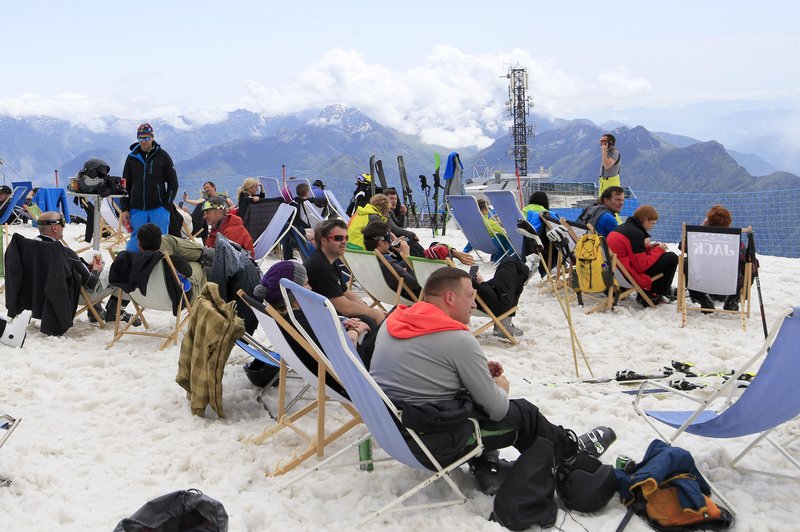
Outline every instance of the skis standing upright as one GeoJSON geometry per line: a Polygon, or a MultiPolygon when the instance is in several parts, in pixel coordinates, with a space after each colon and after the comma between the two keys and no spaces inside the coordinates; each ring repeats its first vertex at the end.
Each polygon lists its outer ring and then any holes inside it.
{"type": "MultiPolygon", "coordinates": [[[[388,187],[388,185],[382,164],[382,160],[378,160],[374,162],[375,166],[375,169],[377,173],[378,179],[380,180],[381,188],[381,192],[384,193],[388,187]]],[[[373,177],[373,184],[374,182],[374,175],[373,177]]]]}
{"type": "Polygon", "coordinates": [[[375,179],[375,160],[376,156],[373,154],[369,159],[370,181],[370,198],[376,194],[375,179]]]}
{"type": "Polygon", "coordinates": [[[456,187],[456,194],[464,194],[462,180],[463,168],[458,152],[452,152],[448,157],[444,174],[444,178],[446,182],[444,190],[445,197],[442,227],[442,235],[445,235],[449,212],[449,205],[446,198],[453,193],[453,187],[456,187]]]}
{"type": "Polygon", "coordinates": [[[435,168],[433,174],[434,211],[432,215],[432,220],[431,222],[434,236],[438,236],[439,210],[439,189],[442,188],[440,182],[440,157],[438,153],[434,153],[435,157],[435,168]]]}
{"type": "Polygon", "coordinates": [[[409,185],[402,155],[398,155],[397,160],[403,198],[403,202],[407,207],[411,214],[411,219],[413,219],[413,224],[408,224],[414,227],[418,227],[418,220],[416,212],[416,205],[413,198],[413,193],[411,188],[409,185]]]}

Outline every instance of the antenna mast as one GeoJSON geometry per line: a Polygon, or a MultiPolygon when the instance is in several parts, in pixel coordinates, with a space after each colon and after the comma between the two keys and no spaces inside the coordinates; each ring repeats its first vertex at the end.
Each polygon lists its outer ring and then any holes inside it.
{"type": "Polygon", "coordinates": [[[511,127],[511,132],[514,144],[512,150],[515,161],[515,166],[519,176],[528,176],[528,156],[530,152],[527,141],[528,137],[533,137],[533,127],[526,124],[526,119],[530,109],[533,105],[530,99],[526,94],[528,82],[527,69],[518,65],[514,67],[510,67],[507,76],[509,80],[509,98],[507,104],[513,123],[511,127]]]}

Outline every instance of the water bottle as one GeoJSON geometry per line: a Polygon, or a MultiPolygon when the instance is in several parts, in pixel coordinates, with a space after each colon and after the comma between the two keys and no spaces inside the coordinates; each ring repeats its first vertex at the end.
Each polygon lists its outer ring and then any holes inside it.
{"type": "Polygon", "coordinates": [[[372,458],[372,444],[371,437],[370,437],[360,443],[358,449],[359,458],[360,464],[360,469],[368,472],[373,471],[374,467],[373,463],[371,462],[372,458]]]}

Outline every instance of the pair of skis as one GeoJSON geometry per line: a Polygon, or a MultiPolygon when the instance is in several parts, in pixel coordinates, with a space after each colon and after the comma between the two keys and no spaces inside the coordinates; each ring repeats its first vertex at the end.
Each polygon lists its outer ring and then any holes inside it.
{"type": "MultiPolygon", "coordinates": [[[[397,160],[403,198],[403,202],[407,207],[411,214],[414,227],[418,222],[416,207],[413,197],[413,192],[409,184],[402,154],[398,155],[397,160]]],[[[375,196],[376,190],[376,175],[382,189],[385,192],[389,187],[383,167],[382,160],[376,160],[376,156],[372,155],[369,160],[371,183],[371,195],[375,196]]]]}

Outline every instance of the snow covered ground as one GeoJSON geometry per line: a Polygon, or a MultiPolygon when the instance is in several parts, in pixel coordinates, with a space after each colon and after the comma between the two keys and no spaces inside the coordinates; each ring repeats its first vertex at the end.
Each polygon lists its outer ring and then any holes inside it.
{"type": "MultiPolygon", "coordinates": [[[[256,400],[258,390],[248,382],[241,366],[250,359],[235,347],[224,375],[224,419],[217,419],[209,408],[205,417],[192,416],[184,391],[175,383],[179,347],[159,351],[157,339],[125,337],[111,350],[104,349],[112,334],[93,325],[83,315],[63,338],[46,337],[32,324],[23,350],[0,346],[3,379],[0,385],[0,408],[23,421],[0,452],[0,471],[14,482],[0,491],[3,531],[108,530],[149,500],[176,489],[197,488],[225,504],[232,531],[351,529],[362,515],[378,508],[421,479],[421,475],[400,464],[378,465],[370,474],[353,467],[320,472],[281,492],[278,487],[308,466],[304,465],[284,477],[268,478],[264,473],[289,456],[302,440],[286,429],[259,445],[247,444],[246,439],[274,423],[256,400]]],[[[581,432],[599,424],[615,428],[619,438],[603,459],[610,464],[619,453],[639,459],[656,434],[633,413],[631,396],[621,393],[618,384],[567,384],[576,378],[565,320],[552,294],[529,287],[523,294],[515,324],[526,331],[519,346],[512,346],[488,334],[480,339],[489,357],[503,362],[513,396],[529,398],[552,420],[581,432]]],[[[587,315],[573,306],[574,323],[596,376],[610,376],[625,367],[649,374],[674,360],[693,361],[701,372],[736,368],[762,345],[763,336],[756,297],[746,332],[733,317],[690,314],[688,327],[681,328],[675,304],[644,310],[631,299],[612,312],[587,315]]],[[[744,446],[746,439],[709,442],[689,435],[679,443],[693,452],[702,471],[723,490],[739,511],[736,530],[795,530],[800,488],[797,483],[735,472],[726,463],[744,446]]],[[[503,530],[487,520],[493,500],[478,491],[468,472],[453,475],[470,499],[462,506],[411,513],[398,513],[368,524],[368,530],[503,530]]],[[[762,256],[761,283],[769,326],[780,311],[800,302],[800,260],[762,256]]],[[[625,511],[616,498],[602,511],[593,515],[559,512],[558,525],[564,530],[614,531],[625,511]]],[[[774,451],[760,448],[750,459],[754,466],[783,468],[774,451]]],[[[443,240],[459,246],[465,242],[461,233],[451,229],[443,240]]],[[[334,451],[363,433],[363,426],[333,445],[334,451]]],[[[433,500],[447,492],[438,484],[422,493],[433,500]]],[[[151,312],[157,327],[166,327],[172,316],[151,312]]],[[[67,227],[68,241],[84,231],[82,226],[67,227]]],[[[634,519],[627,530],[649,530],[642,522],[634,519]]],[[[799,433],[796,421],[781,432],[785,436],[799,433]]],[[[343,419],[337,408],[329,408],[329,420],[343,419]]],[[[430,242],[430,230],[419,230],[420,237],[430,242]]],[[[502,455],[512,459],[516,452],[511,448],[502,455]]]]}

